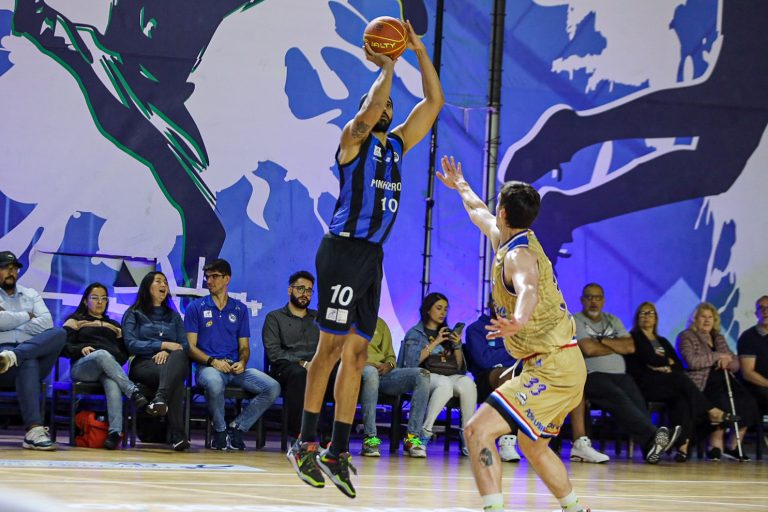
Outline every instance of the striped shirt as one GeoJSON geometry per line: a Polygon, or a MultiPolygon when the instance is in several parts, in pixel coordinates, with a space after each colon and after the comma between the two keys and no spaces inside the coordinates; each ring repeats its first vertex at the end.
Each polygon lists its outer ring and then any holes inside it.
{"type": "Polygon", "coordinates": [[[360,239],[379,244],[383,244],[390,232],[398,211],[402,184],[401,180],[400,163],[403,151],[403,141],[396,135],[389,133],[384,146],[377,137],[370,134],[361,147],[359,153],[351,162],[341,165],[338,160],[339,150],[336,155],[336,164],[340,181],[340,192],[329,228],[332,234],[343,237],[360,239]]]}

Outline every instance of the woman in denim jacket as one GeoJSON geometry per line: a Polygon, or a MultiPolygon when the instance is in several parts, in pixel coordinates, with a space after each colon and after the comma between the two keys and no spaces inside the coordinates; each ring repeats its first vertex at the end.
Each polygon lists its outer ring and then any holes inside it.
{"type": "Polygon", "coordinates": [[[433,368],[430,377],[430,396],[423,428],[423,437],[425,442],[431,439],[433,426],[439,414],[449,400],[454,396],[458,397],[460,402],[462,431],[461,440],[461,450],[463,455],[469,455],[463,436],[463,428],[476,409],[477,393],[474,381],[465,374],[465,365],[462,350],[460,336],[451,332],[447,325],[448,299],[444,294],[432,293],[425,297],[420,308],[421,321],[408,331],[401,345],[397,366],[407,368],[426,367],[430,356],[449,363],[455,361],[455,370],[439,374],[435,373],[433,368]]]}
{"type": "Polygon", "coordinates": [[[170,446],[177,451],[186,450],[190,445],[186,435],[183,404],[184,403],[186,378],[189,372],[189,361],[187,355],[189,348],[182,318],[174,308],[170,299],[168,281],[162,272],[150,272],[141,281],[135,303],[125,313],[122,326],[128,351],[135,356],[130,369],[130,377],[152,389],[156,389],[155,396],[147,407],[147,412],[154,416],[167,416],[170,446]]]}

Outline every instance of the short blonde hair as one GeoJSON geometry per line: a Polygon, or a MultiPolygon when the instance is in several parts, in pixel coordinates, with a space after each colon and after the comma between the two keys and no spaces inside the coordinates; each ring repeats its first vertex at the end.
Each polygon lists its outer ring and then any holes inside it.
{"type": "Polygon", "coordinates": [[[696,331],[695,322],[698,316],[704,311],[708,311],[712,313],[714,320],[713,327],[711,333],[713,336],[720,333],[721,325],[721,321],[719,313],[715,307],[715,306],[707,302],[703,302],[697,305],[690,320],[689,328],[696,331]]]}

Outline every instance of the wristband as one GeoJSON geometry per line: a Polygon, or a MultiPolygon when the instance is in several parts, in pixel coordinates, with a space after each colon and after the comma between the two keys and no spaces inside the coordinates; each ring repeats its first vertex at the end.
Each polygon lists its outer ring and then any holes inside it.
{"type": "Polygon", "coordinates": [[[213,361],[215,360],[215,358],[211,356],[210,356],[207,361],[207,366],[211,366],[213,361]]]}

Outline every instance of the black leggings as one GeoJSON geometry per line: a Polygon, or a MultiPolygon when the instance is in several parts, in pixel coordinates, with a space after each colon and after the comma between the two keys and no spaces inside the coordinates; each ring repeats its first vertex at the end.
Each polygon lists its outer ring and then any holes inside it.
{"type": "Polygon", "coordinates": [[[185,432],[183,405],[184,401],[186,380],[189,372],[189,361],[184,351],[180,350],[171,351],[166,362],[160,366],[151,359],[137,358],[131,364],[129,375],[130,379],[135,382],[156,390],[156,395],[164,398],[168,406],[167,418],[171,439],[179,439],[185,432]]]}

